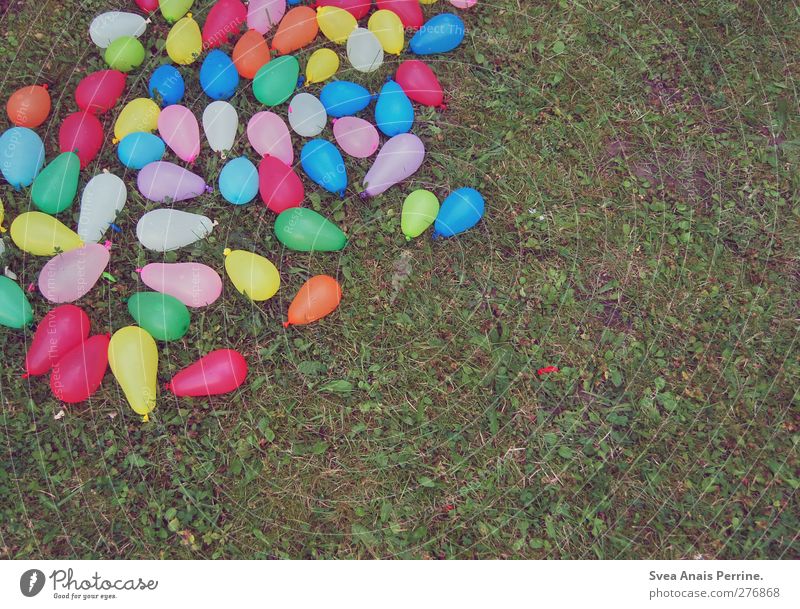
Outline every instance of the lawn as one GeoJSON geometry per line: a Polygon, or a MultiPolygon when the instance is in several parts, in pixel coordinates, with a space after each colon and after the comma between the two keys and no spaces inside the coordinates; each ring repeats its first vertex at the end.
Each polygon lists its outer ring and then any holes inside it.
{"type": "MultiPolygon", "coordinates": [[[[132,324],[124,300],[144,287],[134,269],[152,261],[201,261],[222,271],[224,247],[251,249],[268,256],[281,270],[282,289],[267,303],[252,304],[226,281],[223,297],[206,309],[193,310],[190,331],[181,342],[159,343],[160,382],[213,348],[239,348],[251,364],[249,380],[236,394],[208,399],[178,399],[162,391],[149,424],[131,411],[111,373],[88,403],[65,407],[52,397],[45,377],[20,380],[29,332],[0,329],[3,364],[0,374],[0,558],[798,558],[798,499],[800,252],[799,9],[791,2],[582,0],[484,0],[463,15],[469,32],[457,51],[431,59],[448,97],[446,111],[418,107],[414,129],[429,149],[424,166],[412,179],[369,201],[357,195],[370,161],[347,160],[351,186],[343,200],[307,183],[307,205],[336,220],[351,240],[341,253],[286,252],[273,234],[274,215],[257,201],[237,209],[213,193],[176,206],[210,216],[219,223],[208,240],[163,256],[142,249],[134,225],[145,211],[158,207],[136,191],[134,171],[124,174],[130,195],[114,238],[109,274],[81,301],[98,333],[132,324]],[[399,228],[402,199],[415,188],[430,188],[441,198],[462,185],[479,189],[487,201],[486,217],[476,228],[451,240],[405,240],[399,228]],[[334,315],[307,327],[282,329],[288,304],[306,278],[323,272],[340,279],[345,299],[334,315]]],[[[2,102],[22,84],[49,83],[54,113],[38,130],[52,159],[62,118],[77,109],[72,94],[80,77],[106,66],[88,36],[88,24],[97,13],[135,4],[105,0],[2,2],[2,102]]],[[[156,14],[144,37],[148,62],[129,76],[128,98],[143,96],[150,72],[163,61],[168,25],[156,14]]],[[[5,234],[1,262],[27,287],[47,260],[23,255],[5,234]]],[[[242,125],[235,153],[253,155],[243,125],[260,107],[247,85],[234,98],[242,125]]],[[[400,61],[390,56],[381,69],[365,78],[343,61],[339,75],[376,91],[400,61]]],[[[183,69],[189,105],[199,117],[208,100],[198,86],[198,63],[183,69]]],[[[109,137],[100,157],[81,176],[81,185],[102,168],[124,175],[109,137]]],[[[0,185],[8,223],[28,206],[28,194],[0,185]]],[[[194,170],[215,183],[222,163],[205,144],[194,170]]],[[[51,307],[38,292],[29,294],[37,321],[51,307]]],[[[424,9],[427,15],[454,8],[442,0],[424,9]]],[[[201,23],[210,3],[198,1],[193,13],[201,23]]],[[[75,227],[79,204],[59,218],[75,227]]],[[[109,134],[117,108],[103,120],[109,134]]],[[[298,54],[303,67],[311,49],[298,54]]]]}

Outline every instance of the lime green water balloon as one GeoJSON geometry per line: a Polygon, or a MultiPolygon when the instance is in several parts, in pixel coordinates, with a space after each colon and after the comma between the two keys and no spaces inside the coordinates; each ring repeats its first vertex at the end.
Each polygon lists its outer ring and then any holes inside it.
{"type": "Polygon", "coordinates": [[[418,189],[409,194],[406,198],[402,207],[401,224],[401,229],[407,240],[417,237],[433,224],[438,214],[440,205],[438,199],[432,192],[422,189],[418,189]]]}
{"type": "Polygon", "coordinates": [[[130,36],[123,36],[114,40],[106,49],[104,54],[104,58],[109,67],[124,72],[128,72],[138,67],[143,63],[145,56],[145,51],[143,45],[137,38],[130,36]]]}

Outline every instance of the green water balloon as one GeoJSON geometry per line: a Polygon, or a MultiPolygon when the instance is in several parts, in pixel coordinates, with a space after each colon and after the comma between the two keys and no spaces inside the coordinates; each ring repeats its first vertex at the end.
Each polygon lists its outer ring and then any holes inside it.
{"type": "Polygon", "coordinates": [[[73,152],[63,152],[54,159],[38,174],[32,185],[31,196],[33,203],[43,212],[53,215],[65,210],[71,206],[77,192],[80,167],[80,158],[73,152]]]}
{"type": "Polygon", "coordinates": [[[345,234],[333,223],[318,213],[310,209],[299,207],[288,209],[279,214],[275,222],[275,232],[279,241],[288,248],[297,251],[311,252],[316,251],[338,251],[344,248],[347,242],[345,234]]]}
{"type": "Polygon", "coordinates": [[[33,320],[33,314],[31,306],[23,290],[16,282],[5,276],[0,275],[0,324],[11,328],[20,329],[30,324],[33,320]]]}
{"type": "Polygon", "coordinates": [[[136,38],[132,36],[121,36],[113,41],[106,49],[104,54],[104,58],[109,67],[124,72],[128,72],[138,67],[143,63],[145,56],[145,50],[141,42],[136,38]]]}
{"type": "Polygon", "coordinates": [[[139,326],[148,332],[153,338],[163,341],[177,340],[183,337],[189,329],[190,315],[186,306],[176,298],[167,294],[156,292],[137,292],[128,299],[128,310],[139,326]]]}
{"type": "Polygon", "coordinates": [[[293,94],[296,88],[299,74],[299,64],[296,58],[290,55],[285,55],[270,61],[259,69],[253,80],[253,92],[258,101],[268,106],[275,106],[284,102],[293,94]]]}
{"type": "Polygon", "coordinates": [[[407,240],[414,238],[420,235],[433,224],[438,214],[440,205],[438,200],[435,194],[425,189],[418,189],[409,194],[403,203],[401,219],[401,229],[407,240]]]}

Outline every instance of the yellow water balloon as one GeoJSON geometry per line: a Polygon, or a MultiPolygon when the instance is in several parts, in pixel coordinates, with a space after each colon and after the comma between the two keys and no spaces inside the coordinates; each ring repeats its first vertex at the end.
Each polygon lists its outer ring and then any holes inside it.
{"type": "Polygon", "coordinates": [[[349,36],[358,26],[356,19],[350,12],[341,8],[333,6],[324,6],[317,9],[317,22],[322,33],[330,40],[335,43],[342,44],[346,43],[349,36]]]}
{"type": "Polygon", "coordinates": [[[30,254],[37,256],[46,256],[51,257],[60,252],[66,252],[83,246],[83,242],[79,235],[54,217],[48,214],[36,211],[22,213],[14,219],[10,228],[11,239],[17,247],[30,254]]]}
{"type": "Polygon", "coordinates": [[[177,21],[168,34],[166,41],[166,48],[168,56],[176,63],[182,65],[192,64],[202,51],[202,38],[200,29],[196,21],[192,18],[192,14],[188,13],[185,17],[177,21]]]}
{"type": "Polygon", "coordinates": [[[401,54],[404,44],[404,27],[402,22],[397,14],[389,10],[379,10],[372,14],[368,22],[368,29],[376,36],[385,52],[393,54],[401,54]]]}
{"type": "Polygon", "coordinates": [[[337,54],[330,49],[323,48],[314,52],[309,59],[306,68],[306,84],[310,84],[322,82],[332,77],[338,71],[340,64],[340,60],[337,54]]]}
{"type": "Polygon", "coordinates": [[[122,140],[126,135],[136,132],[151,132],[156,130],[158,126],[158,118],[160,114],[160,108],[151,98],[136,98],[127,103],[118,116],[114,125],[114,136],[113,143],[115,144],[122,140]]]}
{"type": "Polygon", "coordinates": [[[280,277],[277,268],[267,259],[257,254],[242,250],[232,250],[226,249],[224,253],[225,257],[225,271],[238,291],[244,294],[254,301],[263,301],[269,299],[278,291],[280,284],[280,277]]]}
{"type": "Polygon", "coordinates": [[[115,332],[111,338],[108,350],[109,364],[131,407],[137,414],[142,415],[144,421],[148,421],[148,414],[156,407],[156,396],[158,353],[155,341],[149,333],[137,326],[127,326],[115,332]]]}

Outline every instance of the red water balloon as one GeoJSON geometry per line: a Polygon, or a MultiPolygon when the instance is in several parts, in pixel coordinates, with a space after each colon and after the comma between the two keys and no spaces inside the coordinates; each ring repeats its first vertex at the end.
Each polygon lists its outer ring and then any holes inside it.
{"type": "Polygon", "coordinates": [[[440,107],[443,103],[443,91],[440,83],[431,68],[421,60],[408,60],[401,63],[394,78],[411,100],[426,106],[440,107]]]}
{"type": "Polygon", "coordinates": [[[159,8],[159,0],[135,0],[136,4],[142,11],[147,13],[151,13],[155,11],[159,8]]]}
{"type": "Polygon", "coordinates": [[[53,366],[50,378],[51,391],[56,398],[67,403],[78,403],[86,400],[97,391],[107,370],[108,364],[108,348],[110,340],[110,334],[92,336],[71,350],[65,355],[53,366]]]}
{"type": "Polygon", "coordinates": [[[315,3],[317,7],[327,6],[331,6],[343,9],[349,12],[358,20],[359,20],[366,16],[370,9],[372,4],[372,0],[319,0],[315,3]]]}
{"type": "Polygon", "coordinates": [[[213,6],[208,14],[202,30],[203,48],[210,49],[215,48],[228,43],[232,35],[237,37],[242,24],[246,21],[247,9],[240,0],[219,0],[213,6]]]}
{"type": "Polygon", "coordinates": [[[89,74],[80,81],[75,92],[75,97],[78,107],[82,110],[96,114],[102,114],[114,107],[124,91],[126,83],[126,74],[116,70],[101,70],[89,74]]]}
{"type": "Polygon", "coordinates": [[[424,18],[419,0],[376,0],[376,5],[379,10],[388,10],[397,14],[405,28],[416,29],[420,28],[423,24],[424,18]]]}
{"type": "Polygon", "coordinates": [[[262,199],[269,209],[276,213],[280,213],[288,208],[300,206],[304,197],[304,185],[293,169],[276,157],[268,155],[261,160],[258,168],[259,180],[259,192],[262,199]]]}
{"type": "Polygon", "coordinates": [[[102,125],[96,116],[88,112],[74,112],[66,117],[59,130],[59,145],[61,152],[75,152],[80,160],[80,166],[83,170],[97,155],[103,143],[103,132],[102,125]]]}
{"type": "Polygon", "coordinates": [[[195,397],[218,395],[231,392],[238,388],[244,381],[247,375],[248,367],[245,359],[238,351],[227,349],[213,351],[179,372],[166,385],[166,389],[178,396],[195,397]]]}
{"type": "Polygon", "coordinates": [[[90,322],[88,316],[80,307],[70,304],[64,304],[50,310],[42,319],[35,331],[31,345],[27,352],[25,362],[26,376],[37,376],[47,373],[56,362],[69,351],[87,339],[90,329],[90,322]]]}

